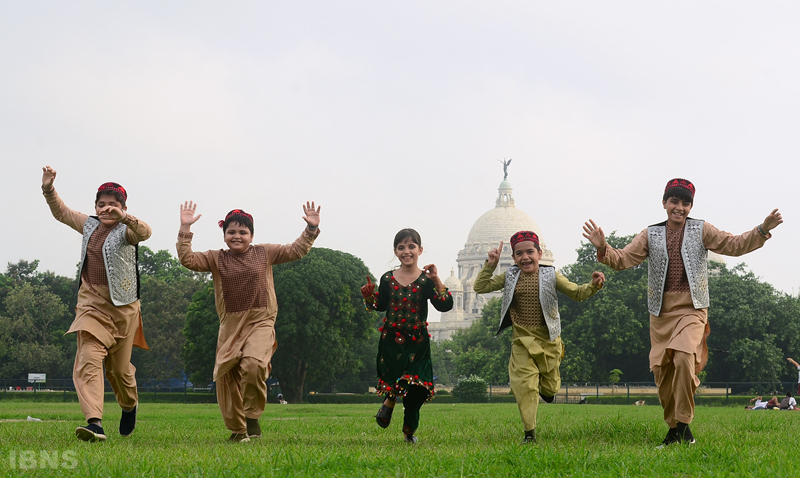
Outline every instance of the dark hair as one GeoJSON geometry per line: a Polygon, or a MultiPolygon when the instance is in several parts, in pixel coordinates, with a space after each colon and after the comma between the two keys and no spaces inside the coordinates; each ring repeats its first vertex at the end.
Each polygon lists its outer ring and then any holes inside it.
{"type": "Polygon", "coordinates": [[[126,207],[126,201],[123,195],[119,192],[111,189],[99,191],[96,193],[95,206],[98,203],[101,196],[106,195],[113,196],[121,205],[121,207],[126,207]]]}
{"type": "Polygon", "coordinates": [[[249,229],[252,235],[254,231],[253,221],[249,218],[245,216],[238,214],[234,214],[224,220],[222,228],[224,233],[230,224],[235,223],[245,227],[249,229]]]}
{"type": "Polygon", "coordinates": [[[788,393],[787,391],[786,397],[792,397],[792,393],[790,390],[788,393]]]}
{"type": "Polygon", "coordinates": [[[407,239],[411,239],[413,243],[421,247],[422,246],[421,239],[419,233],[415,230],[410,228],[406,228],[401,230],[395,235],[394,242],[394,248],[396,249],[398,245],[402,242],[407,239]]]}
{"type": "Polygon", "coordinates": [[[693,204],[693,197],[690,191],[685,188],[681,187],[674,187],[665,191],[662,201],[666,202],[669,198],[674,197],[684,202],[689,202],[687,203],[693,204]]]}

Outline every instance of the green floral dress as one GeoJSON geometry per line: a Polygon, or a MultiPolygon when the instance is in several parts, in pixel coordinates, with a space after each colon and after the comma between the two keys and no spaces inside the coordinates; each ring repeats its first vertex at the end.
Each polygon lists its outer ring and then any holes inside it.
{"type": "Polygon", "coordinates": [[[453,298],[447,289],[441,292],[437,291],[433,282],[423,273],[414,281],[405,287],[396,281],[391,270],[382,276],[372,304],[367,304],[367,308],[387,313],[379,330],[381,334],[377,359],[377,369],[379,381],[376,393],[391,396],[405,396],[412,384],[428,389],[428,400],[432,399],[435,393],[433,379],[430,343],[430,335],[427,329],[428,300],[440,312],[450,311],[453,306],[453,298]]]}

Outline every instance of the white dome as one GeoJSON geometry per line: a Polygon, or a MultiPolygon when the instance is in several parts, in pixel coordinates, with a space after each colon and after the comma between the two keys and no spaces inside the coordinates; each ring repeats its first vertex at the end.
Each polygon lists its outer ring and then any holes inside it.
{"type": "Polygon", "coordinates": [[[541,237],[541,233],[538,226],[531,217],[522,211],[512,206],[505,207],[499,206],[485,213],[474,223],[468,235],[467,243],[471,244],[487,242],[494,243],[502,240],[507,245],[511,237],[514,233],[523,230],[531,230],[541,237]]]}
{"type": "Polygon", "coordinates": [[[726,262],[723,256],[712,251],[708,251],[708,256],[707,258],[708,262],[714,262],[722,264],[726,264],[726,262]]]}
{"type": "Polygon", "coordinates": [[[444,285],[452,292],[463,291],[463,287],[460,281],[456,277],[453,269],[451,269],[451,273],[449,277],[444,281],[444,285]]]}

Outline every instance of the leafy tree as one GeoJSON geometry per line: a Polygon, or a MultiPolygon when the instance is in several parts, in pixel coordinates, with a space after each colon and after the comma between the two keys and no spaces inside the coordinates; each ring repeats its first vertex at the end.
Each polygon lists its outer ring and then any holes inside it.
{"type": "Polygon", "coordinates": [[[218,332],[220,323],[215,307],[215,300],[213,283],[209,281],[203,288],[194,294],[187,310],[183,333],[185,340],[181,349],[180,356],[184,363],[185,369],[191,381],[196,385],[203,385],[212,381],[215,361],[218,332]]]}
{"type": "Polygon", "coordinates": [[[167,379],[180,377],[185,368],[181,353],[185,335],[180,332],[184,327],[188,308],[194,294],[204,287],[206,281],[204,275],[196,274],[181,266],[178,260],[165,250],[154,252],[145,246],[139,246],[139,265],[141,281],[141,307],[145,336],[150,348],[150,352],[135,348],[132,354],[132,362],[137,366],[137,374],[143,378],[167,379]]]}
{"type": "Polygon", "coordinates": [[[469,328],[456,331],[451,340],[451,349],[454,357],[455,373],[458,377],[465,377],[475,375],[482,377],[489,382],[495,383],[500,382],[504,383],[508,381],[508,363],[511,348],[510,339],[510,332],[506,331],[501,336],[495,337],[500,318],[502,302],[501,298],[493,298],[483,307],[480,320],[474,323],[469,328]]]}
{"type": "Polygon", "coordinates": [[[741,264],[729,270],[724,264],[714,264],[709,282],[711,301],[709,309],[709,320],[711,331],[708,341],[710,357],[707,369],[709,381],[773,381],[794,379],[796,371],[786,366],[785,358],[800,348],[800,302],[797,298],[778,292],[770,285],[759,280],[741,264]]]}
{"type": "Polygon", "coordinates": [[[273,267],[274,279],[279,310],[276,322],[276,334],[279,346],[273,360],[273,373],[280,382],[283,393],[287,400],[296,403],[302,399],[304,383],[308,381],[322,383],[355,371],[374,369],[374,358],[367,363],[355,353],[358,344],[367,341],[378,341],[374,334],[380,319],[364,309],[360,288],[370,272],[359,258],[343,252],[321,248],[315,248],[303,259],[273,267]]]}
{"type": "MultiPolygon", "coordinates": [[[[606,285],[596,296],[582,302],[577,302],[567,299],[559,300],[562,323],[562,340],[565,345],[565,357],[562,363],[562,377],[569,381],[604,381],[608,370],[625,368],[631,381],[652,381],[652,375],[649,371],[648,355],[650,346],[649,335],[649,313],[647,309],[647,262],[619,272],[597,262],[595,247],[589,243],[584,243],[578,250],[578,261],[563,268],[562,273],[572,281],[579,284],[588,282],[593,271],[598,270],[606,275],[606,285]]],[[[608,243],[617,248],[622,248],[630,242],[634,236],[619,237],[613,232],[607,238],[608,243]]]]}
{"type": "Polygon", "coordinates": [[[23,282],[13,288],[6,297],[4,302],[6,316],[0,319],[0,341],[5,360],[0,367],[0,372],[5,376],[21,376],[30,371],[46,373],[52,377],[68,376],[71,366],[64,336],[70,322],[66,308],[57,295],[49,292],[45,286],[28,284],[23,282]]]}
{"type": "Polygon", "coordinates": [[[620,381],[620,376],[624,374],[623,373],[620,369],[614,369],[610,371],[609,376],[609,381],[612,385],[612,394],[614,393],[614,389],[616,384],[620,381]]]}

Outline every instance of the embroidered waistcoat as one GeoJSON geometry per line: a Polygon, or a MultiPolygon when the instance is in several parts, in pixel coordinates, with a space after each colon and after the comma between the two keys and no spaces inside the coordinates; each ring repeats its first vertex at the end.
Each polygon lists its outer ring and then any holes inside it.
{"type": "MultiPolygon", "coordinates": [[[[126,237],[127,226],[119,222],[108,235],[102,246],[102,253],[112,302],[117,306],[127,305],[139,299],[138,246],[129,244],[126,237]]],[[[81,253],[81,260],[78,271],[82,271],[86,257],[89,240],[92,235],[100,224],[100,220],[91,215],[86,221],[83,228],[83,237],[81,253]]]]}
{"type": "MultiPolygon", "coordinates": [[[[681,253],[690,289],[693,304],[696,309],[707,308],[709,304],[707,250],[703,243],[703,229],[704,221],[687,218],[684,230],[683,242],[681,246],[681,253]]],[[[658,316],[661,310],[665,283],[667,276],[669,259],[667,250],[666,231],[666,222],[648,227],[648,310],[654,316],[658,316]]]]}
{"type": "MultiPolygon", "coordinates": [[[[556,275],[555,268],[551,266],[544,266],[539,264],[539,297],[543,315],[549,332],[550,340],[554,340],[561,334],[560,317],[558,306],[556,284],[556,275]]],[[[513,324],[509,310],[521,271],[515,263],[506,270],[501,311],[501,322],[496,335],[513,324]]]]}

